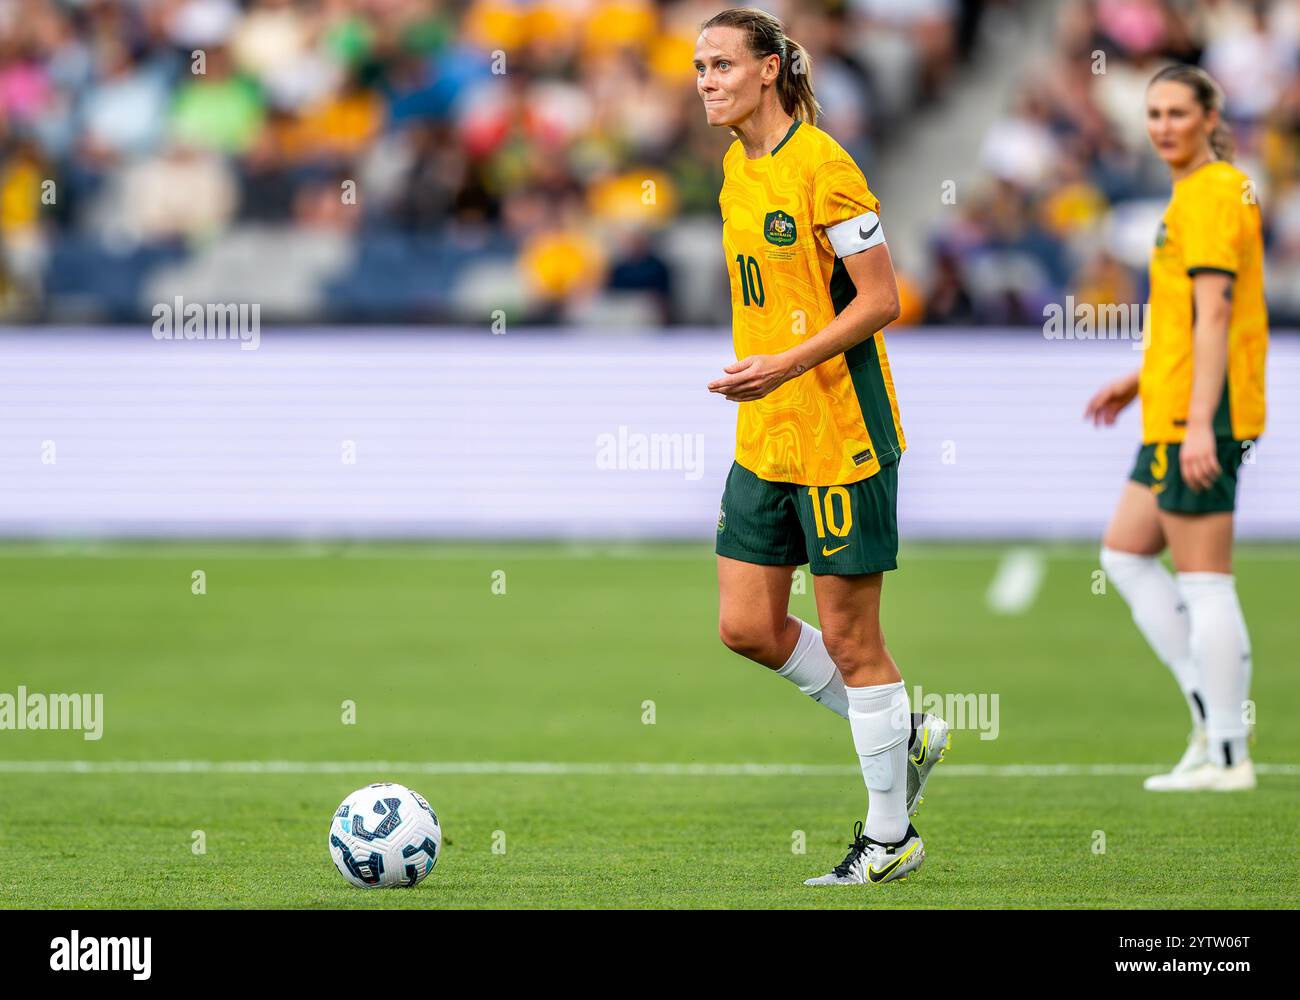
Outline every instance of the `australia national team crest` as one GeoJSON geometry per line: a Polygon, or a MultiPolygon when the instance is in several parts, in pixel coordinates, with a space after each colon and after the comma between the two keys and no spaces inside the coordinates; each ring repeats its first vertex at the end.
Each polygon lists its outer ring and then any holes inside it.
{"type": "Polygon", "coordinates": [[[764,234],[767,241],[778,246],[789,246],[795,243],[797,238],[795,221],[793,217],[781,210],[766,213],[764,225],[764,234]]]}
{"type": "Polygon", "coordinates": [[[1156,235],[1155,246],[1158,248],[1163,248],[1167,240],[1167,228],[1165,222],[1161,219],[1156,235]]]}

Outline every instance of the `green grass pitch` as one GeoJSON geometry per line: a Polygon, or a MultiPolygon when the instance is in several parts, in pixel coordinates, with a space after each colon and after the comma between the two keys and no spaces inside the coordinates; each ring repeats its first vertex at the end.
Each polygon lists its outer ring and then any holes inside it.
{"type": "MultiPolygon", "coordinates": [[[[97,548],[10,545],[0,550],[0,597],[6,621],[0,692],[103,692],[104,738],[86,742],[78,732],[0,731],[0,907],[1295,907],[1300,889],[1295,833],[1300,827],[1300,675],[1293,669],[1300,628],[1293,606],[1300,548],[1243,546],[1236,570],[1254,644],[1258,763],[1271,765],[1254,794],[1185,796],[1143,793],[1140,773],[1005,774],[1000,765],[1168,765],[1181,751],[1188,721],[1173,680],[1148,652],[1117,594],[1093,595],[1094,548],[1046,547],[1047,577],[1031,609],[1017,616],[992,615],[984,598],[1005,546],[907,546],[885,586],[884,629],[910,689],[998,696],[998,738],[961,729],[916,821],[929,857],[913,878],[882,887],[805,888],[801,881],[840,860],[866,801],[846,725],[762,668],[742,660],[717,642],[714,561],[707,546],[683,546],[400,545],[352,547],[114,545],[97,548]],[[356,891],[337,875],[325,849],[328,819],[346,793],[376,779],[407,783],[430,799],[444,824],[444,852],[431,878],[412,890],[356,891]],[[814,774],[474,773],[365,768],[364,761],[823,765],[814,774]],[[276,773],[74,773],[32,762],[357,762],[355,770],[276,773]],[[194,571],[206,573],[206,595],[191,593],[194,571]],[[356,703],[355,725],[342,722],[346,700],[356,703]],[[194,831],[203,831],[206,853],[192,851],[194,831]]],[[[816,621],[810,584],[791,610],[816,621]]]]}

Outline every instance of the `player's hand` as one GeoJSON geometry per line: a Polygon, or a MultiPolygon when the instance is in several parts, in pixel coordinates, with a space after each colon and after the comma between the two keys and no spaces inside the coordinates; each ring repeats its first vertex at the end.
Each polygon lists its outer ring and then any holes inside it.
{"type": "Polygon", "coordinates": [[[1109,384],[1096,393],[1087,404],[1084,415],[1085,419],[1091,419],[1095,426],[1113,425],[1119,414],[1131,403],[1138,393],[1138,378],[1136,374],[1131,374],[1109,384]]]}
{"type": "Polygon", "coordinates": [[[1217,456],[1217,446],[1213,432],[1208,425],[1188,426],[1185,438],[1180,449],[1180,469],[1183,480],[1196,492],[1202,492],[1208,489],[1220,475],[1222,470],[1217,456]]]}
{"type": "Polygon", "coordinates": [[[726,366],[726,376],[708,384],[709,391],[722,394],[729,400],[737,402],[757,400],[763,398],[796,374],[779,355],[752,355],[726,366]]]}

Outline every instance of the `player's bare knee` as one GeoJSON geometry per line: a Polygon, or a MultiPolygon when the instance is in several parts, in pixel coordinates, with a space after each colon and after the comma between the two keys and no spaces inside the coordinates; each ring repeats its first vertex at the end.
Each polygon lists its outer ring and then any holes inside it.
{"type": "Polygon", "coordinates": [[[773,629],[755,625],[750,622],[735,622],[724,619],[719,622],[719,636],[724,645],[734,652],[747,658],[758,661],[771,658],[772,650],[777,646],[777,635],[773,629]]]}

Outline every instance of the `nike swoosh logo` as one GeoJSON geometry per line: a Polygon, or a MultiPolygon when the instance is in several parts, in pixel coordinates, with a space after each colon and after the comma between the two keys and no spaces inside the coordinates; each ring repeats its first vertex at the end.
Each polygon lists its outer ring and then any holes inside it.
{"type": "Polygon", "coordinates": [[[845,544],[829,551],[824,545],[821,553],[824,557],[828,557],[848,547],[848,542],[845,544]]]}
{"type": "Polygon", "coordinates": [[[880,228],[880,220],[875,224],[869,232],[864,232],[860,226],[859,230],[859,237],[862,239],[868,239],[880,228]]]}
{"type": "Polygon", "coordinates": [[[918,756],[912,758],[913,763],[919,767],[924,764],[928,753],[928,733],[922,736],[922,745],[918,756]]]}
{"type": "Polygon", "coordinates": [[[889,876],[897,867],[909,858],[916,848],[915,843],[912,848],[905,854],[896,859],[884,868],[878,871],[868,864],[867,873],[869,881],[873,883],[879,883],[889,876]]]}
{"type": "Polygon", "coordinates": [[[867,865],[867,879],[871,882],[882,882],[889,877],[894,869],[911,857],[911,852],[917,848],[917,845],[913,844],[908,852],[901,857],[895,858],[881,869],[877,872],[871,865],[867,865]]]}

